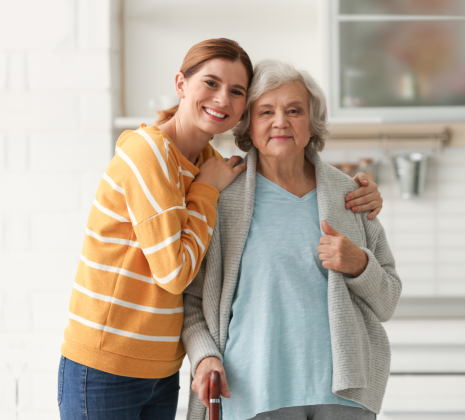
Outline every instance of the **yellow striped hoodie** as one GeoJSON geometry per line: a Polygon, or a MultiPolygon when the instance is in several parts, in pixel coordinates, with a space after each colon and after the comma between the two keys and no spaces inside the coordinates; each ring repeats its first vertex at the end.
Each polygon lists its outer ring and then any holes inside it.
{"type": "Polygon", "coordinates": [[[69,359],[87,366],[117,375],[145,378],[160,378],[170,376],[180,369],[185,353],[180,336],[183,320],[183,291],[196,275],[210,242],[216,216],[216,204],[219,197],[219,191],[208,184],[193,182],[201,164],[211,156],[222,157],[209,145],[203,150],[196,165],[188,161],[177,149],[167,135],[155,127],[151,126],[124,132],[118,140],[115,155],[108,166],[101,181],[88,219],[85,238],[69,307],[69,324],[65,331],[65,341],[62,347],[62,354],[69,359]]]}

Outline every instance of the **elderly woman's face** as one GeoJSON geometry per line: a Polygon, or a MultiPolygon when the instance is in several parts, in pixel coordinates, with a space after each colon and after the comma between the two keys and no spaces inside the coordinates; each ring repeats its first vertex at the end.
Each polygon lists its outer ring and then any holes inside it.
{"type": "Polygon", "coordinates": [[[292,82],[281,86],[264,94],[253,103],[251,109],[251,122],[249,135],[258,151],[264,156],[284,157],[300,153],[307,145],[311,137],[310,120],[309,92],[301,82],[292,82]]]}

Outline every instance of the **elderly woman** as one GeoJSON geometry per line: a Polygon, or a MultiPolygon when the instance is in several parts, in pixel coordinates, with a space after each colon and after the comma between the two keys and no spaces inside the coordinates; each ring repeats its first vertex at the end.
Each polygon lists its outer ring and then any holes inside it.
{"type": "Polygon", "coordinates": [[[364,213],[354,213],[346,209],[344,197],[358,185],[343,173],[322,161],[318,153],[323,149],[327,137],[325,100],[322,91],[308,73],[296,70],[290,65],[273,61],[265,61],[257,64],[243,118],[235,129],[236,143],[247,153],[247,169],[223,191],[218,203],[216,224],[208,253],[197,277],[185,292],[185,317],[182,338],[191,363],[193,378],[192,389],[200,396],[190,395],[188,419],[205,419],[208,396],[208,378],[213,369],[222,374],[222,415],[224,420],[267,419],[363,420],[375,419],[380,410],[390,368],[390,351],[388,339],[381,323],[389,320],[393,314],[401,292],[401,285],[383,228],[377,219],[369,220],[364,213]]]}

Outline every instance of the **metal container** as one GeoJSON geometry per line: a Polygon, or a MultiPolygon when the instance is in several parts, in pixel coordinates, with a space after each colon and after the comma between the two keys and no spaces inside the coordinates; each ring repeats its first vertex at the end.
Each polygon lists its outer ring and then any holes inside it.
{"type": "Polygon", "coordinates": [[[402,198],[407,199],[423,194],[426,173],[427,159],[428,157],[425,153],[418,153],[403,154],[394,156],[393,159],[397,180],[398,178],[402,198]]]}

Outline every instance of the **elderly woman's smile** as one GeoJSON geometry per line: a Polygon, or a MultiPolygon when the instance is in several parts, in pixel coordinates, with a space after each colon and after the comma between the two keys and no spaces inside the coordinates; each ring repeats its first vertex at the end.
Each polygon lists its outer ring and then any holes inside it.
{"type": "Polygon", "coordinates": [[[311,137],[310,108],[310,100],[308,91],[300,81],[287,83],[262,95],[252,106],[251,113],[250,138],[263,155],[284,157],[302,154],[311,137]]]}

